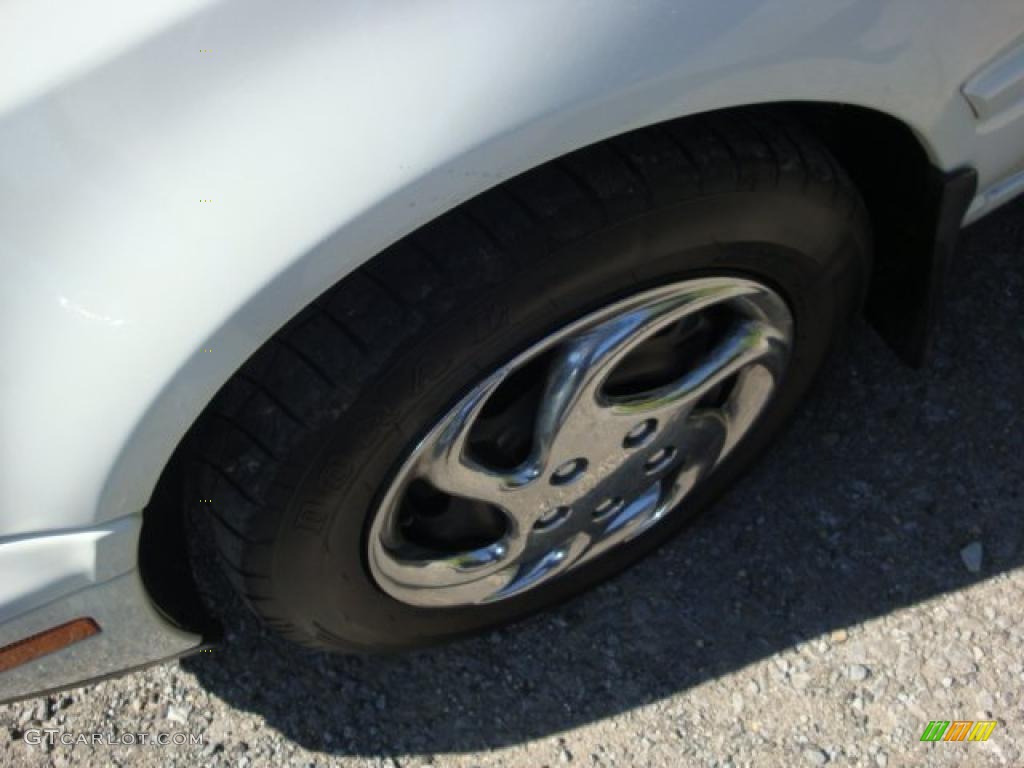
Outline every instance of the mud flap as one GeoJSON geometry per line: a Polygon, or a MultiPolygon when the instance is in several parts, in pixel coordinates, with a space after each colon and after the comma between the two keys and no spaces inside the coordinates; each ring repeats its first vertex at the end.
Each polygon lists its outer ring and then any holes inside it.
{"type": "MultiPolygon", "coordinates": [[[[939,324],[949,270],[956,248],[964,217],[976,193],[978,176],[973,169],[963,169],[947,173],[934,170],[930,174],[925,204],[916,227],[912,225],[899,234],[898,247],[907,249],[896,262],[900,264],[899,272],[876,270],[867,301],[866,312],[868,319],[884,339],[905,362],[916,367],[923,367],[930,358],[939,324]]],[[[880,261],[892,263],[884,254],[879,254],[880,261]]]]}

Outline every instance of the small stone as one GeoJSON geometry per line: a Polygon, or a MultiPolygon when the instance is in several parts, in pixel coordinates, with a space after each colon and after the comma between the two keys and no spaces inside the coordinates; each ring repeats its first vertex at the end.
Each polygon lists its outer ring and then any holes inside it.
{"type": "Polygon", "coordinates": [[[870,674],[870,670],[866,666],[859,664],[854,664],[849,667],[847,671],[847,677],[854,682],[860,682],[866,680],[870,674]]]}
{"type": "Polygon", "coordinates": [[[734,712],[738,714],[743,710],[744,705],[743,696],[738,692],[734,692],[731,696],[731,704],[734,712]]]}
{"type": "Polygon", "coordinates": [[[976,695],[976,702],[982,711],[986,712],[994,710],[996,705],[995,698],[988,691],[982,691],[976,695]]]}
{"type": "Polygon", "coordinates": [[[878,768],[887,768],[888,764],[888,758],[887,753],[881,751],[876,754],[874,759],[875,763],[878,768]]]}
{"type": "Polygon", "coordinates": [[[968,544],[961,550],[960,555],[966,569],[971,573],[978,573],[982,570],[983,554],[983,545],[979,542],[975,541],[968,544]]]}
{"type": "Polygon", "coordinates": [[[819,747],[811,745],[804,749],[804,754],[807,761],[810,765],[819,766],[824,766],[829,760],[827,753],[819,747]]]}
{"type": "Polygon", "coordinates": [[[848,638],[848,632],[844,629],[840,629],[831,633],[830,638],[835,643],[844,643],[848,638]]]}
{"type": "Polygon", "coordinates": [[[167,708],[164,719],[181,724],[186,724],[188,720],[188,713],[184,710],[171,704],[167,708]]]}
{"type": "Polygon", "coordinates": [[[790,677],[790,682],[793,687],[798,690],[805,690],[810,685],[811,677],[807,672],[801,671],[793,673],[790,677]]]}

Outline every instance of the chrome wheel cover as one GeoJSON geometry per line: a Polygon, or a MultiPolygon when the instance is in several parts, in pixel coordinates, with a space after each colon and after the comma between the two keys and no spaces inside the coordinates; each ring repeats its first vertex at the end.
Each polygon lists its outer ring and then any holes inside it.
{"type": "Polygon", "coordinates": [[[706,277],[674,283],[618,301],[548,336],[484,379],[428,432],[397,472],[372,519],[368,540],[368,565],[377,584],[392,597],[416,607],[461,606],[490,603],[524,593],[637,537],[679,506],[737,445],[767,406],[787,367],[792,339],[793,318],[783,299],[767,285],[736,277],[706,277]],[[516,422],[531,421],[527,454],[511,467],[481,456],[474,441],[492,399],[519,372],[531,371],[543,362],[529,419],[508,417],[516,422]],[[657,346],[668,367],[654,387],[612,387],[641,357],[657,346]],[[471,517],[487,534],[448,537],[420,534],[419,530],[452,529],[471,517]],[[703,345],[696,352],[676,353],[688,345],[694,337],[703,345]],[[430,498],[429,514],[416,507],[424,493],[430,498]]]}

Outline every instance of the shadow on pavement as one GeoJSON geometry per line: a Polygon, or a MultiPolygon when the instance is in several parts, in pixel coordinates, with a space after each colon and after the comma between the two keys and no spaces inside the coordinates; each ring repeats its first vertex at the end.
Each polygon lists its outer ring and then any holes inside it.
{"type": "Polygon", "coordinates": [[[523,742],[631,710],[741,668],[803,640],[876,617],[1022,566],[1024,559],[1024,201],[1008,208],[966,232],[950,286],[948,308],[936,358],[924,372],[905,369],[869,329],[859,325],[823,376],[794,424],[753,472],[692,529],[630,572],[556,611],[502,631],[429,652],[383,658],[335,657],[303,651],[271,637],[221,586],[215,599],[230,631],[219,652],[182,662],[204,687],[233,706],[264,715],[268,725],[310,749],[352,755],[391,755],[473,751],[523,742]],[[967,571],[959,551],[975,540],[984,544],[982,572],[967,571]]]}

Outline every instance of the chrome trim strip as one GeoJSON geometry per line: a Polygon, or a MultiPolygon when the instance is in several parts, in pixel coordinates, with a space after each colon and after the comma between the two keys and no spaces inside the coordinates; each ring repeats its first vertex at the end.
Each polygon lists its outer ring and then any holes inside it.
{"type": "Polygon", "coordinates": [[[977,74],[965,83],[962,90],[979,120],[985,122],[1005,114],[1016,108],[1024,108],[1024,40],[1022,40],[994,60],[977,74]]]}
{"type": "Polygon", "coordinates": [[[1024,193],[1024,169],[1021,169],[996,183],[979,193],[971,205],[965,217],[963,225],[966,226],[974,222],[1024,193]]]}

